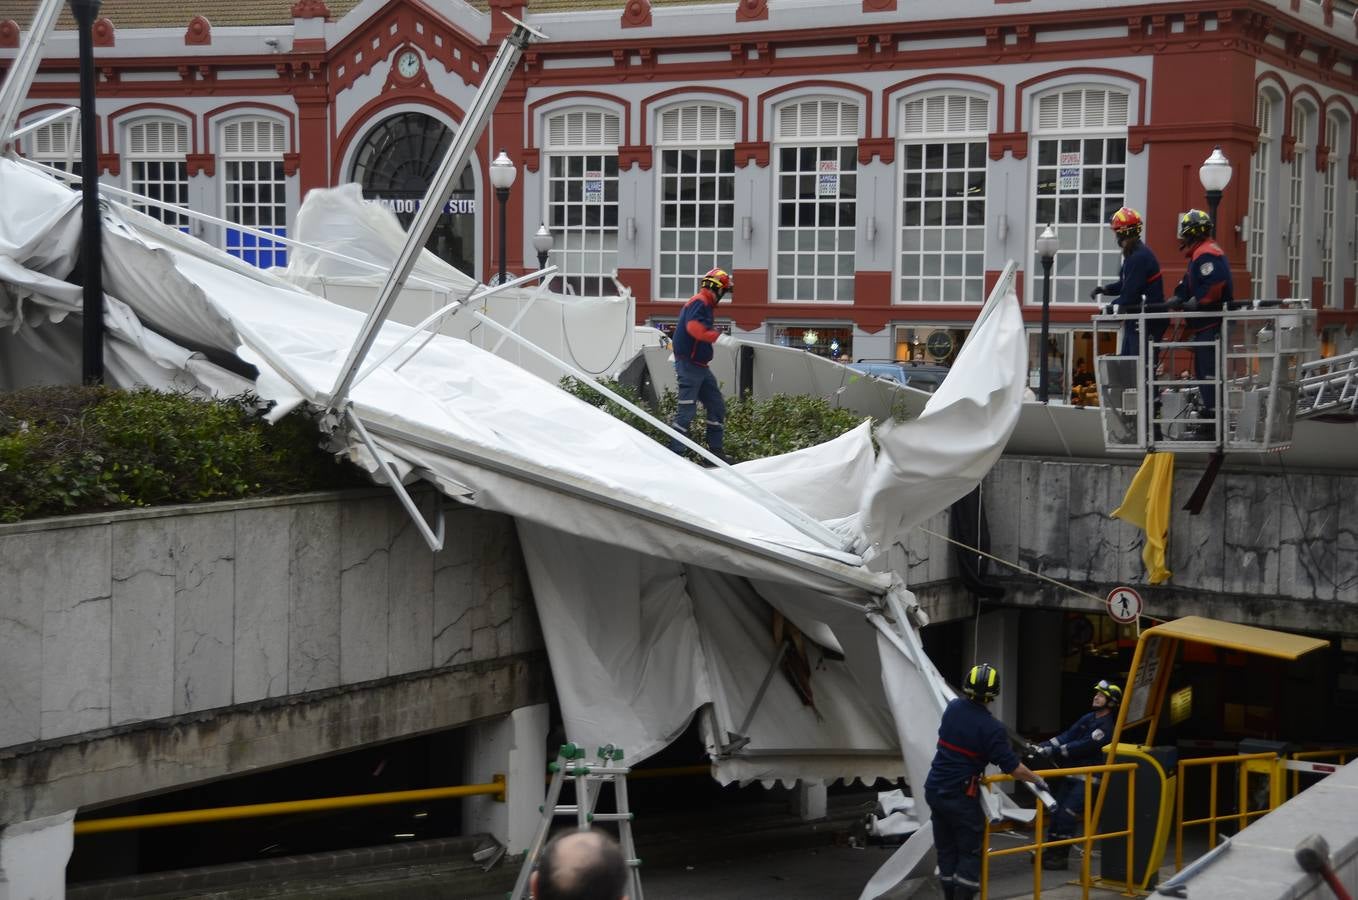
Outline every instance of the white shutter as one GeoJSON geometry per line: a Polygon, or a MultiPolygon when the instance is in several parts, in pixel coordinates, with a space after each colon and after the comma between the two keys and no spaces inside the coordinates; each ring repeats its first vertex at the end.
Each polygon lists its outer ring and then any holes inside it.
{"type": "Polygon", "coordinates": [[[1257,97],[1256,108],[1256,123],[1260,130],[1260,140],[1273,137],[1272,126],[1272,105],[1268,94],[1261,91],[1257,97]]]}
{"type": "Polygon", "coordinates": [[[1045,131],[1050,130],[1058,130],[1059,124],[1060,94],[1050,94],[1039,99],[1038,106],[1037,126],[1039,130],[1045,131]]]}
{"type": "Polygon", "coordinates": [[[988,130],[988,101],[984,98],[961,94],[946,95],[938,94],[908,101],[903,104],[901,130],[901,137],[909,139],[924,136],[984,136],[988,130]]]}
{"type": "Polygon", "coordinates": [[[902,136],[910,136],[922,133],[924,129],[925,119],[925,106],[926,102],[923,98],[905,103],[902,118],[902,136]]]}
{"type": "Polygon", "coordinates": [[[227,123],[222,129],[222,152],[227,155],[253,156],[277,156],[286,152],[285,131],[283,124],[267,119],[239,119],[227,123]]]}
{"type": "Polygon", "coordinates": [[[161,157],[182,156],[188,154],[188,128],[183,124],[167,120],[156,120],[136,123],[128,128],[128,149],[130,154],[136,156],[161,157]]]}
{"type": "Polygon", "coordinates": [[[554,151],[573,149],[591,149],[615,153],[620,137],[620,121],[618,115],[596,110],[573,110],[552,114],[547,121],[547,150],[554,151]]]}
{"type": "Polygon", "coordinates": [[[984,133],[988,131],[989,126],[988,109],[988,102],[982,98],[972,97],[969,101],[968,121],[966,127],[967,131],[984,133]]]}
{"type": "Polygon", "coordinates": [[[65,157],[69,154],[80,154],[80,130],[71,120],[62,120],[47,125],[34,132],[32,138],[33,155],[37,158],[65,157]]]}
{"type": "Polygon", "coordinates": [[[1128,126],[1129,95],[1125,92],[1100,88],[1078,88],[1050,93],[1037,99],[1036,131],[1117,130],[1128,126]]]}
{"type": "Polygon", "coordinates": [[[1107,126],[1112,127],[1126,127],[1129,123],[1129,95],[1125,93],[1110,91],[1108,95],[1108,105],[1107,126]]]}
{"type": "Polygon", "coordinates": [[[839,141],[857,139],[859,107],[853,102],[836,99],[813,99],[789,103],[779,108],[777,138],[784,140],[812,140],[829,139],[839,141]]]}
{"type": "Polygon", "coordinates": [[[689,104],[666,109],[660,114],[658,144],[690,144],[721,145],[734,143],[737,133],[735,112],[732,108],[710,104],[689,104]]]}

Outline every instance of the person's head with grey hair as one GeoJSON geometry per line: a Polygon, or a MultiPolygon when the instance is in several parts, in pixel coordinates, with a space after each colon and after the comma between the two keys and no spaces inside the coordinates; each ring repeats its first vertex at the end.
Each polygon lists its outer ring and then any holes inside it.
{"type": "Polygon", "coordinates": [[[537,870],[533,873],[530,888],[534,900],[626,900],[627,868],[618,844],[609,834],[598,830],[562,832],[549,841],[542,853],[537,870]]]}

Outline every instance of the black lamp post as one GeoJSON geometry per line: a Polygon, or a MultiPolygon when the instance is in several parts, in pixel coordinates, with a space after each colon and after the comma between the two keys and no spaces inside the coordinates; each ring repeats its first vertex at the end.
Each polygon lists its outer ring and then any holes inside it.
{"type": "Polygon", "coordinates": [[[543,222],[532,238],[533,246],[537,254],[539,269],[547,268],[550,253],[554,244],[554,236],[543,222]]]}
{"type": "Polygon", "coordinates": [[[98,181],[97,140],[95,98],[96,80],[93,56],[92,28],[100,9],[100,0],[70,0],[70,6],[78,26],[82,197],[81,280],[83,290],[82,379],[85,384],[102,384],[104,375],[103,349],[104,335],[104,314],[102,290],[102,252],[98,181]]]}
{"type": "Polygon", "coordinates": [[[497,283],[501,284],[506,281],[506,236],[507,232],[506,207],[510,191],[517,174],[516,168],[503,148],[490,165],[490,179],[498,201],[499,221],[499,266],[497,283]]]}
{"type": "Polygon", "coordinates": [[[1217,212],[1222,195],[1232,176],[1232,167],[1218,144],[1199,169],[1200,181],[1205,191],[1211,223],[1213,238],[1217,233],[1217,212]]]}
{"type": "Polygon", "coordinates": [[[1036,248],[1041,260],[1043,271],[1043,290],[1040,347],[1040,363],[1038,399],[1043,403],[1047,403],[1049,394],[1048,355],[1049,331],[1049,310],[1051,294],[1052,272],[1054,257],[1059,248],[1059,241],[1050,223],[1036,240],[1036,248]]]}

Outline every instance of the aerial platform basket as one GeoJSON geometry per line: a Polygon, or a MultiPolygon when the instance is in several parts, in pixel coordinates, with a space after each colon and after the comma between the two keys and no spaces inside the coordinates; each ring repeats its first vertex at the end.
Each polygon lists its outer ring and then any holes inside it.
{"type": "Polygon", "coordinates": [[[1136,354],[1096,355],[1096,375],[1106,449],[1112,452],[1140,453],[1150,450],[1189,452],[1266,452],[1289,448],[1298,405],[1302,363],[1317,356],[1316,313],[1307,300],[1291,300],[1220,312],[1181,311],[1148,305],[1148,311],[1093,316],[1094,346],[1136,347],[1136,354]],[[1123,339],[1124,329],[1136,329],[1142,339],[1123,339]],[[1210,329],[1219,322],[1216,335],[1210,329]]]}

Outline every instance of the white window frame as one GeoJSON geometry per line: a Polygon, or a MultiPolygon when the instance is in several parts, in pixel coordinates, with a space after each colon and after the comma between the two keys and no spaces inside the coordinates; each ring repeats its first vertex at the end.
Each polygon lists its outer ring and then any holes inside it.
{"type": "Polygon", "coordinates": [[[897,201],[900,211],[894,250],[894,303],[911,305],[934,302],[953,303],[981,303],[984,299],[990,117],[991,102],[988,96],[957,90],[940,90],[908,96],[900,102],[897,156],[897,201]],[[936,226],[925,225],[925,219],[933,209],[935,203],[940,221],[936,226]],[[930,181],[934,156],[938,163],[937,193],[930,181]],[[937,297],[925,298],[928,283],[938,285],[937,297]],[[962,215],[962,224],[947,224],[950,212],[962,215]],[[949,199],[951,190],[959,186],[964,190],[960,199],[949,199]],[[979,197],[971,193],[979,173],[979,197]],[[912,204],[919,204],[917,225],[913,216],[912,204]],[[918,171],[912,160],[919,155],[918,171]],[[959,153],[961,165],[953,166],[959,153]]]}
{"type": "Polygon", "coordinates": [[[1308,131],[1311,125],[1310,107],[1299,102],[1294,105],[1292,114],[1293,136],[1295,140],[1292,159],[1286,180],[1288,225],[1285,246],[1285,254],[1291,298],[1305,297],[1309,292],[1303,282],[1306,270],[1305,246],[1307,197],[1307,170],[1312,144],[1308,143],[1308,131]]]}
{"type": "Polygon", "coordinates": [[[618,146],[622,141],[622,117],[616,110],[590,106],[570,106],[552,110],[543,116],[543,219],[554,236],[552,259],[562,272],[553,283],[562,292],[588,296],[601,296],[614,293],[610,276],[618,264],[619,210],[618,146]]]}
{"type": "Polygon", "coordinates": [[[1271,191],[1274,179],[1274,162],[1276,155],[1274,124],[1283,99],[1265,88],[1256,96],[1256,125],[1259,129],[1258,143],[1251,164],[1251,187],[1248,244],[1248,262],[1252,283],[1252,299],[1271,299],[1276,290],[1276,279],[1272,278],[1271,259],[1268,244],[1276,235],[1271,218],[1271,191]]]}
{"type": "MultiPolygon", "coordinates": [[[[122,125],[123,159],[127,169],[126,182],[129,191],[188,209],[189,181],[187,167],[187,154],[192,150],[190,125],[179,118],[160,115],[140,117],[122,125]],[[155,147],[138,146],[139,142],[146,144],[152,143],[152,127],[156,130],[153,140],[155,147]],[[174,175],[166,177],[172,166],[174,175]]],[[[132,206],[170,226],[188,232],[189,218],[157,206],[142,204],[133,201],[132,206]]]]}
{"type": "Polygon", "coordinates": [[[1034,96],[1031,101],[1030,168],[1033,220],[1028,223],[1028,284],[1026,304],[1041,305],[1043,274],[1035,240],[1048,223],[1053,225],[1061,244],[1053,265],[1051,304],[1068,305],[1087,304],[1091,287],[1116,279],[1121,255],[1108,230],[1108,222],[1117,208],[1129,204],[1127,193],[1127,130],[1130,120],[1132,92],[1122,85],[1099,83],[1065,84],[1034,96]],[[1059,215],[1059,201],[1070,196],[1060,192],[1060,157],[1069,142],[1078,142],[1080,190],[1074,196],[1077,214],[1073,223],[1059,215]],[[1051,196],[1053,215],[1047,215],[1043,195],[1038,193],[1043,169],[1051,170],[1058,180],[1051,196]],[[1099,194],[1084,194],[1085,174],[1096,167],[1103,172],[1099,194]],[[1088,141],[1102,141],[1102,161],[1096,164],[1084,163],[1088,141]],[[1056,141],[1057,164],[1042,165],[1042,142],[1056,141]],[[1121,194],[1107,190],[1109,170],[1121,168],[1122,187],[1121,194]],[[1121,141],[1122,164],[1107,163],[1110,142],[1121,141]],[[1099,197],[1097,215],[1087,216],[1086,200],[1099,197]],[[1070,106],[1079,95],[1079,112],[1070,106]],[[1054,98],[1055,110],[1043,105],[1054,98]],[[1101,101],[1103,111],[1096,112],[1094,106],[1101,101]]]}
{"type": "MultiPolygon", "coordinates": [[[[218,157],[222,170],[220,199],[223,219],[286,237],[288,230],[287,180],[283,168],[288,145],[287,124],[278,119],[262,115],[239,115],[223,121],[218,127],[218,157]],[[267,140],[261,133],[267,129],[267,140]]],[[[285,245],[227,228],[222,228],[222,247],[228,253],[262,268],[287,266],[287,251],[285,245]]]]}
{"type": "MultiPolygon", "coordinates": [[[[68,173],[79,174],[81,163],[81,133],[79,116],[72,114],[41,127],[25,136],[23,142],[25,156],[33,161],[68,173]]],[[[36,120],[51,113],[44,110],[41,114],[30,117],[36,120]]]]}
{"type": "Polygon", "coordinates": [[[1342,283],[1337,283],[1335,252],[1338,222],[1340,173],[1340,139],[1343,122],[1336,113],[1325,117],[1325,145],[1329,150],[1326,166],[1322,176],[1321,214],[1322,218],[1319,232],[1321,273],[1323,282],[1324,299],[1314,305],[1337,309],[1341,304],[1342,283]]]}
{"type": "Polygon", "coordinates": [[[854,299],[854,274],[856,269],[857,189],[857,143],[862,133],[864,110],[861,101],[833,95],[802,96],[784,101],[774,108],[774,235],[770,298],[773,303],[851,304],[854,299]],[[784,192],[790,185],[797,194],[791,199],[784,192]],[[827,226],[820,223],[827,214],[834,222],[827,226]],[[809,215],[815,222],[803,221],[809,215]]]}
{"type": "Polygon", "coordinates": [[[734,145],[739,133],[740,113],[729,105],[706,99],[690,99],[655,111],[655,135],[657,208],[653,295],[656,300],[686,302],[697,289],[699,278],[712,268],[733,269],[735,232],[735,180],[734,145]]]}

